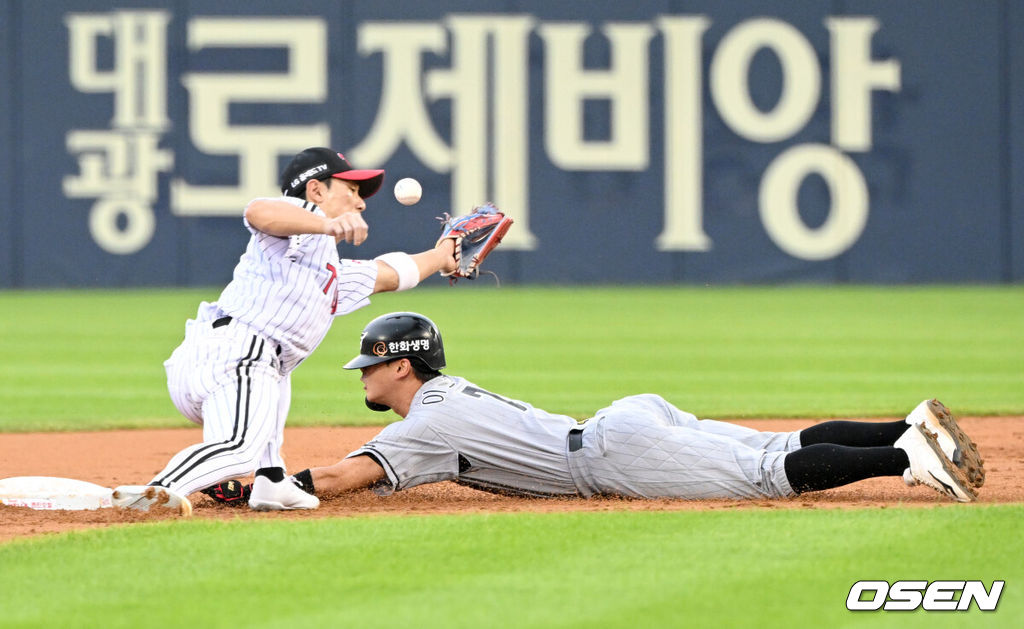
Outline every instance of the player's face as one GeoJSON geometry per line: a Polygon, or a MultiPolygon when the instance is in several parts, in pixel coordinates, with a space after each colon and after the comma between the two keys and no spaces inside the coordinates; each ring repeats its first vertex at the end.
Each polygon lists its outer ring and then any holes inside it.
{"type": "Polygon", "coordinates": [[[324,182],[323,200],[317,203],[329,218],[333,218],[349,212],[361,212],[366,209],[366,203],[359,194],[359,187],[357,183],[334,178],[330,178],[324,182]]]}
{"type": "Polygon", "coordinates": [[[372,402],[382,403],[381,396],[388,390],[386,374],[390,362],[385,362],[361,368],[361,375],[360,380],[363,382],[366,399],[372,402]]]}

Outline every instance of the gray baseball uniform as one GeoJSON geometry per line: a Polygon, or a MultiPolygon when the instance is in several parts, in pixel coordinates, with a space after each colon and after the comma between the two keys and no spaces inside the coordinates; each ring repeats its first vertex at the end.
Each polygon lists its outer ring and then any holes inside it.
{"type": "Polygon", "coordinates": [[[426,382],[417,393],[404,420],[393,423],[350,456],[370,455],[384,468],[392,491],[449,479],[477,489],[525,496],[572,496],[615,495],[650,498],[673,497],[690,499],[794,496],[784,470],[783,455],[800,447],[799,432],[762,432],[725,422],[702,420],[671,405],[658,395],[635,395],[617,401],[581,424],[568,416],[549,413],[527,403],[493,394],[462,378],[443,375],[426,382]]]}
{"type": "MultiPolygon", "coordinates": [[[[340,260],[334,236],[311,234],[280,237],[261,232],[242,219],[252,236],[234,271],[233,278],[215,303],[201,303],[195,320],[187,321],[185,339],[165,363],[171,399],[180,412],[192,421],[203,425],[203,442],[184,449],[151,481],[186,495],[226,479],[249,474],[257,467],[285,467],[280,454],[284,426],[290,405],[290,374],[319,344],[326,335],[335,316],[346,314],[368,304],[377,278],[377,265],[374,261],[340,260]]],[[[316,204],[293,197],[280,198],[320,216],[325,214],[316,204]]]]}

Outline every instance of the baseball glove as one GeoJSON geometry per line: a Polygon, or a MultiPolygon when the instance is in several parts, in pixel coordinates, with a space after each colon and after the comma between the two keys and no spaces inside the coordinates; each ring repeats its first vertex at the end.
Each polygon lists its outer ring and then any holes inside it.
{"type": "Polygon", "coordinates": [[[247,506],[252,489],[252,484],[245,485],[237,480],[228,480],[200,491],[218,503],[236,507],[243,506],[247,506]]]}
{"type": "Polygon", "coordinates": [[[445,213],[444,217],[437,217],[442,221],[443,229],[437,244],[449,237],[454,240],[455,247],[454,256],[458,267],[454,271],[441,273],[442,276],[449,277],[451,283],[455,283],[459,278],[474,279],[479,275],[479,267],[490,252],[494,250],[513,223],[513,219],[504,215],[492,204],[488,203],[475,208],[471,214],[456,218],[445,213]]]}

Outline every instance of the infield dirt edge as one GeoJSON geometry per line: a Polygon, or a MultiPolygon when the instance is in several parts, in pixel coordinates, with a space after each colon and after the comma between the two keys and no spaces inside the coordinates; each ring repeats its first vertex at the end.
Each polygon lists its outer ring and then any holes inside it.
{"type": "MultiPolygon", "coordinates": [[[[712,500],[708,501],[601,499],[524,499],[488,494],[447,482],[415,488],[383,498],[367,490],[323,503],[319,510],[304,512],[260,513],[217,505],[201,494],[194,494],[194,518],[211,519],[259,518],[298,519],[380,514],[394,515],[499,512],[603,511],[612,510],[692,510],[810,508],[931,507],[953,504],[925,487],[907,488],[899,478],[882,478],[784,500],[712,500]]],[[[181,448],[202,438],[199,428],[0,434],[0,451],[4,452],[0,478],[15,476],[56,476],[81,479],[109,487],[147,482],[181,448]]],[[[1024,485],[1018,482],[1024,467],[1024,417],[960,418],[964,430],[975,440],[984,459],[988,477],[976,504],[1024,503],[1024,485]]],[[[40,511],[0,505],[0,542],[28,536],[58,533],[70,530],[175,518],[170,512],[146,514],[109,509],[73,512],[40,511]]],[[[286,429],[285,458],[293,470],[333,463],[374,436],[381,427],[302,427],[286,429]]],[[[763,430],[795,430],[814,424],[811,420],[736,420],[763,430]]]]}

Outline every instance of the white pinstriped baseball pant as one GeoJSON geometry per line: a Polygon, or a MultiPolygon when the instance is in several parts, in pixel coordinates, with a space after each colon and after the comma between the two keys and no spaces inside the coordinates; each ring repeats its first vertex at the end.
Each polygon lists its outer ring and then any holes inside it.
{"type": "Polygon", "coordinates": [[[151,483],[168,487],[184,495],[200,490],[227,479],[247,476],[259,467],[285,467],[280,451],[283,440],[283,430],[291,400],[290,375],[280,373],[277,345],[236,320],[212,326],[223,315],[211,306],[200,309],[199,319],[186,322],[186,338],[165,363],[169,392],[173,403],[186,418],[203,426],[203,442],[188,447],[177,453],[151,483]]]}

